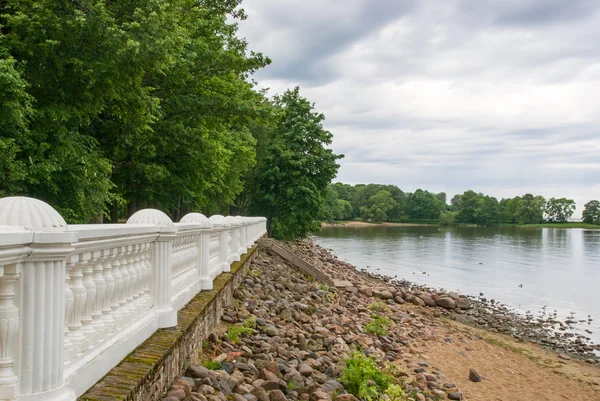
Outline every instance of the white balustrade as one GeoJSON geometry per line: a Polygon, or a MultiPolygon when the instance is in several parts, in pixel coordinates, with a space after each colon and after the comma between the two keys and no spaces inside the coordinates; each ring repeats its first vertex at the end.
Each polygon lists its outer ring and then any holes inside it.
{"type": "Polygon", "coordinates": [[[21,400],[74,401],[134,349],[160,328],[172,327],[177,324],[177,312],[200,291],[212,289],[213,281],[221,272],[228,272],[232,262],[238,260],[266,230],[266,218],[212,216],[208,218],[199,213],[190,213],[175,225],[164,212],[152,209],[141,210],[132,216],[126,224],[104,225],[68,225],[52,207],[39,200],[21,197],[0,198],[0,401],[21,400]]]}

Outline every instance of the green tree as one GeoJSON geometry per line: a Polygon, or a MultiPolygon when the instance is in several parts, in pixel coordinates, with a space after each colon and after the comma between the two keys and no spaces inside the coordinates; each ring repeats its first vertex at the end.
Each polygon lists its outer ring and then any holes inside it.
{"type": "Polygon", "coordinates": [[[371,220],[377,223],[380,223],[388,219],[387,213],[395,207],[396,203],[389,192],[385,190],[381,190],[369,198],[367,205],[361,207],[361,218],[364,220],[371,220]]]}
{"type": "Polygon", "coordinates": [[[568,221],[568,220],[573,214],[576,208],[576,204],[573,200],[564,198],[550,198],[545,205],[544,212],[548,221],[552,222],[556,222],[563,223],[568,221]]]}
{"type": "Polygon", "coordinates": [[[595,224],[600,225],[600,202],[597,200],[592,200],[584,205],[584,209],[582,215],[583,222],[589,224],[595,224]]]}
{"type": "Polygon", "coordinates": [[[287,239],[299,238],[319,229],[318,219],[322,212],[325,190],[335,176],[339,167],[337,160],[344,156],[335,154],[327,147],[331,142],[332,134],[323,128],[324,115],[314,111],[314,105],[301,95],[298,87],[275,98],[275,106],[280,109],[280,118],[272,138],[266,146],[266,154],[261,164],[256,166],[258,187],[250,209],[252,213],[268,217],[268,233],[276,238],[287,239]]]}
{"type": "Polygon", "coordinates": [[[521,224],[537,224],[543,222],[544,207],[546,203],[545,199],[541,196],[535,196],[531,194],[526,194],[521,196],[516,213],[517,217],[517,221],[521,224]]]}
{"type": "Polygon", "coordinates": [[[496,224],[498,223],[500,218],[499,207],[497,199],[493,197],[487,196],[480,196],[476,210],[475,208],[474,221],[477,224],[486,226],[496,224]]]}
{"type": "Polygon", "coordinates": [[[456,218],[457,212],[449,211],[442,211],[440,215],[440,224],[443,226],[450,226],[455,224],[456,222],[456,218]]]}
{"type": "Polygon", "coordinates": [[[418,189],[413,193],[408,195],[407,204],[407,214],[409,219],[420,220],[435,220],[439,219],[442,210],[444,206],[440,200],[432,193],[428,191],[420,189],[418,189]]]}
{"type": "Polygon", "coordinates": [[[479,202],[483,195],[477,193],[471,190],[467,190],[461,195],[457,211],[458,211],[456,219],[460,222],[474,224],[476,223],[476,211],[480,204],[479,202]]]}

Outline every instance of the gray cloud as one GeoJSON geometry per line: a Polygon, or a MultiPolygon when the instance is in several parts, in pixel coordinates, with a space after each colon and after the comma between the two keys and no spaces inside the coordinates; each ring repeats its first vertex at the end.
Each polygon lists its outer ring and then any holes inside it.
{"type": "Polygon", "coordinates": [[[334,133],[334,151],[346,154],[338,178],[342,181],[352,183],[378,182],[395,184],[408,191],[423,188],[451,194],[471,189],[488,193],[499,198],[530,192],[551,196],[571,196],[577,201],[579,211],[588,200],[600,198],[600,103],[597,95],[600,91],[600,2],[584,0],[530,0],[394,1],[247,0],[248,21],[241,24],[241,33],[247,37],[251,47],[273,57],[273,65],[257,73],[257,80],[274,94],[299,84],[303,93],[327,116],[325,127],[334,133]]]}

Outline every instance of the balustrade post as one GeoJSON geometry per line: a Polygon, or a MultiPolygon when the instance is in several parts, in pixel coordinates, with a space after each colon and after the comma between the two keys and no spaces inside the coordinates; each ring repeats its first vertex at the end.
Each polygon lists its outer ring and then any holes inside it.
{"type": "Polygon", "coordinates": [[[207,217],[200,213],[189,213],[181,219],[180,223],[187,223],[200,225],[202,229],[198,237],[197,247],[198,247],[197,263],[198,271],[198,275],[200,279],[201,290],[209,290],[213,288],[213,284],[212,280],[209,276],[210,238],[213,225],[207,217]]]}
{"type": "Polygon", "coordinates": [[[11,400],[19,397],[19,379],[14,369],[14,365],[13,348],[15,341],[18,337],[20,328],[19,310],[14,301],[15,293],[15,285],[20,276],[18,265],[16,264],[4,267],[4,275],[0,277],[0,399],[4,399],[11,400]]]}
{"type": "MultiPolygon", "coordinates": [[[[22,310],[20,315],[23,317],[21,338],[20,381],[21,401],[43,400],[48,401],[71,401],[76,399],[74,392],[64,385],[63,370],[65,356],[64,349],[65,305],[66,259],[73,249],[71,244],[76,241],[76,235],[72,233],[35,232],[29,261],[22,264],[21,295],[22,310]]],[[[79,288],[85,294],[86,290],[82,284],[79,288]]]]}
{"type": "Polygon", "coordinates": [[[173,243],[176,237],[177,228],[173,224],[170,218],[164,213],[158,210],[152,209],[144,209],[137,212],[128,219],[127,224],[145,224],[157,226],[157,230],[159,234],[152,249],[151,295],[154,302],[155,309],[159,319],[159,328],[173,327],[177,325],[177,313],[172,306],[172,284],[173,268],[172,263],[173,243]]]}
{"type": "Polygon", "coordinates": [[[219,267],[222,272],[230,272],[230,265],[228,261],[228,238],[230,229],[230,225],[224,216],[220,215],[213,215],[208,219],[219,232],[219,267]]]}

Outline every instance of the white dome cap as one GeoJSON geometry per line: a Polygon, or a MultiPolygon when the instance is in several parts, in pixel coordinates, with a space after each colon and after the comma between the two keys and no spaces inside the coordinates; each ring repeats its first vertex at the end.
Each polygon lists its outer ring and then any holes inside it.
{"type": "Polygon", "coordinates": [[[57,211],[47,203],[37,199],[26,197],[8,197],[0,199],[0,225],[11,226],[18,226],[30,229],[40,229],[44,231],[66,231],[67,227],[67,223],[57,211]]]}
{"type": "Polygon", "coordinates": [[[220,215],[214,215],[210,217],[209,220],[213,225],[214,226],[229,226],[230,224],[224,216],[220,215]]]}
{"type": "Polygon", "coordinates": [[[171,219],[163,212],[159,210],[155,209],[143,209],[136,212],[127,220],[127,224],[147,224],[167,226],[172,226],[174,225],[171,219]]]}
{"type": "Polygon", "coordinates": [[[200,213],[198,213],[193,212],[185,215],[180,221],[180,223],[186,223],[199,224],[208,227],[212,226],[212,225],[208,218],[204,215],[200,213]]]}

